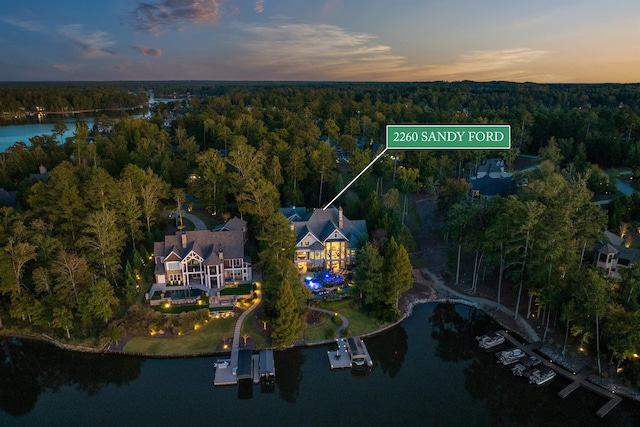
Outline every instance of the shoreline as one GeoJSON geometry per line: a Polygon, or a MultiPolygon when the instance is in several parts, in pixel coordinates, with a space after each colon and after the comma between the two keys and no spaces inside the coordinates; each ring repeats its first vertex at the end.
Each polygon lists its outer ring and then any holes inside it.
{"type": "MultiPolygon", "coordinates": [[[[477,308],[483,311],[507,331],[520,335],[529,343],[541,341],[534,328],[518,315],[518,320],[514,319],[514,312],[506,307],[495,302],[478,296],[469,295],[447,286],[442,280],[426,269],[413,269],[414,286],[402,296],[402,315],[397,321],[378,329],[359,335],[363,337],[371,337],[376,336],[396,327],[413,315],[414,308],[419,305],[433,303],[442,303],[461,304],[477,308]],[[422,273],[427,274],[431,280],[426,279],[422,273]]],[[[109,343],[106,347],[102,348],[65,344],[45,334],[35,335],[21,333],[13,334],[8,334],[0,329],[0,336],[11,338],[39,340],[51,344],[65,351],[88,353],[99,355],[108,355],[155,359],[167,359],[212,357],[229,355],[231,351],[217,352],[207,352],[191,354],[172,354],[168,355],[127,353],[120,350],[112,350],[108,348],[114,343],[109,343]]],[[[640,391],[633,388],[627,387],[614,380],[601,377],[592,372],[586,379],[592,383],[606,390],[617,394],[633,401],[640,402],[640,391]]],[[[558,365],[572,372],[578,372],[584,369],[592,370],[592,366],[563,357],[543,344],[538,351],[558,365]]],[[[284,349],[299,347],[315,347],[332,343],[336,339],[328,339],[319,341],[307,342],[303,340],[298,340],[284,349]]],[[[254,350],[261,350],[264,348],[255,348],[254,350]]]]}

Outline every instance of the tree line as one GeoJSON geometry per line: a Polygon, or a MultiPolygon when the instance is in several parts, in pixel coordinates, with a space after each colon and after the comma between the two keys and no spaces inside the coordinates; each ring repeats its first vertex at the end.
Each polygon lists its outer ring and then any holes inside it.
{"type": "MultiPolygon", "coordinates": [[[[588,189],[587,176],[574,176],[570,170],[562,169],[550,160],[544,160],[539,169],[528,174],[528,180],[512,196],[473,202],[460,197],[453,204],[444,199],[441,211],[445,218],[445,236],[456,248],[455,284],[462,284],[460,273],[460,251],[466,252],[473,266],[468,285],[472,291],[476,288],[488,270],[495,284],[496,302],[503,305],[503,290],[506,282],[517,291],[516,316],[536,317],[542,326],[544,340],[550,329],[564,329],[563,356],[567,350],[569,336],[575,337],[583,345],[594,342],[600,371],[602,358],[608,354],[620,364],[626,361],[635,361],[640,344],[639,265],[630,269],[620,268],[621,279],[612,278],[606,269],[598,268],[593,264],[595,243],[602,240],[608,219],[606,210],[592,203],[593,193],[588,189]]],[[[639,378],[637,369],[632,369],[628,374],[636,384],[639,378]]],[[[458,186],[459,196],[464,192],[464,186],[458,186]]]]}
{"type": "Polygon", "coordinates": [[[38,87],[31,86],[27,88],[21,87],[0,87],[0,111],[5,119],[19,118],[40,113],[60,113],[78,111],[91,111],[134,108],[147,103],[148,97],[143,91],[129,92],[113,88],[108,88],[60,87],[47,85],[38,87]]]}
{"type": "MultiPolygon", "coordinates": [[[[605,157],[591,158],[586,146],[597,134],[630,152],[638,142],[639,85],[543,85],[491,82],[385,84],[311,84],[172,82],[171,90],[194,95],[188,99],[158,104],[149,119],[97,117],[94,130],[80,120],[72,137],[62,140],[65,124],[54,124],[52,133],[17,142],[0,156],[0,186],[17,192],[17,206],[6,209],[0,243],[3,248],[1,319],[44,330],[89,336],[139,294],[137,275],[143,271],[153,240],[161,237],[163,206],[174,206],[184,192],[193,193],[205,209],[219,217],[233,212],[248,219],[264,273],[268,315],[282,324],[280,342],[286,342],[310,294],[299,283],[293,260],[294,242],[288,225],[276,211],[281,206],[322,207],[383,148],[386,123],[509,123],[512,127],[513,149],[500,153],[510,168],[519,152],[529,152],[541,144],[575,166],[570,180],[585,182],[587,168],[605,157]],[[36,182],[28,177],[42,165],[50,172],[47,182],[36,182]],[[279,320],[278,313],[292,312],[279,320]],[[550,135],[559,138],[552,145],[550,135]]],[[[405,254],[415,244],[404,223],[403,196],[416,191],[447,195],[452,205],[471,166],[492,153],[463,151],[396,151],[385,154],[339,201],[349,218],[367,218],[371,243],[360,251],[361,265],[371,265],[371,278],[360,268],[362,308],[381,320],[394,317],[396,296],[406,288],[406,273],[390,287],[387,278],[397,274],[384,261],[398,256],[398,265],[405,265],[405,254]]],[[[122,82],[124,91],[157,90],[161,83],[122,82]]],[[[531,255],[543,250],[541,237],[525,249],[531,255]]],[[[496,257],[494,252],[478,250],[478,262],[496,257]]],[[[521,263],[526,269],[538,265],[533,260],[521,263]]],[[[552,265],[552,274],[561,267],[552,265]]]]}

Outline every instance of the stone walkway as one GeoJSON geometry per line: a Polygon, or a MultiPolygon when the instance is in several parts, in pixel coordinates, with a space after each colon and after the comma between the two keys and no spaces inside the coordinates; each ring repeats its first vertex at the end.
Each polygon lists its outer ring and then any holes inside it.
{"type": "Polygon", "coordinates": [[[232,368],[237,367],[239,347],[240,347],[240,336],[243,322],[248,315],[257,307],[259,306],[262,301],[262,291],[261,287],[262,279],[261,274],[254,270],[253,275],[253,281],[256,285],[256,292],[257,296],[253,304],[242,313],[238,319],[235,326],[233,340],[231,349],[230,366],[232,368]]]}

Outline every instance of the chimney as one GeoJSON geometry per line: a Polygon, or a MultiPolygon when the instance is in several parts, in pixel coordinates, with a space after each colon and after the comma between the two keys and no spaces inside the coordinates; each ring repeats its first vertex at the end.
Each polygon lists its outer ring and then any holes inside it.
{"type": "Polygon", "coordinates": [[[39,168],[39,172],[41,175],[45,175],[47,173],[47,169],[44,165],[40,165],[39,168]]]}
{"type": "Polygon", "coordinates": [[[223,250],[221,249],[220,248],[218,255],[220,260],[224,260],[223,250]]]}
{"type": "Polygon", "coordinates": [[[187,238],[186,233],[182,232],[181,236],[182,248],[185,249],[186,249],[187,245],[187,238]]]}
{"type": "Polygon", "coordinates": [[[340,206],[338,210],[338,225],[339,229],[343,229],[343,210],[341,206],[340,206]]]}

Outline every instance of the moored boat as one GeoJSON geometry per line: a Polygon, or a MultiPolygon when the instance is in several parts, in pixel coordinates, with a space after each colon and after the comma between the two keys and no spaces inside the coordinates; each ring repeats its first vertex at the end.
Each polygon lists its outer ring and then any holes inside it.
{"type": "Polygon", "coordinates": [[[541,368],[533,370],[529,378],[530,383],[540,386],[552,380],[556,376],[556,372],[551,369],[552,368],[546,367],[541,368]]]}
{"type": "Polygon", "coordinates": [[[505,342],[505,337],[497,332],[490,332],[481,336],[477,336],[476,338],[479,344],[479,347],[483,349],[490,349],[498,346],[505,342]]]}
{"type": "Polygon", "coordinates": [[[526,355],[522,349],[516,348],[511,349],[503,351],[497,353],[498,361],[504,365],[509,365],[515,363],[526,355]]]}
{"type": "Polygon", "coordinates": [[[512,373],[516,376],[523,376],[526,371],[532,368],[541,364],[541,360],[534,356],[525,356],[517,362],[515,366],[511,368],[512,373]]]}

